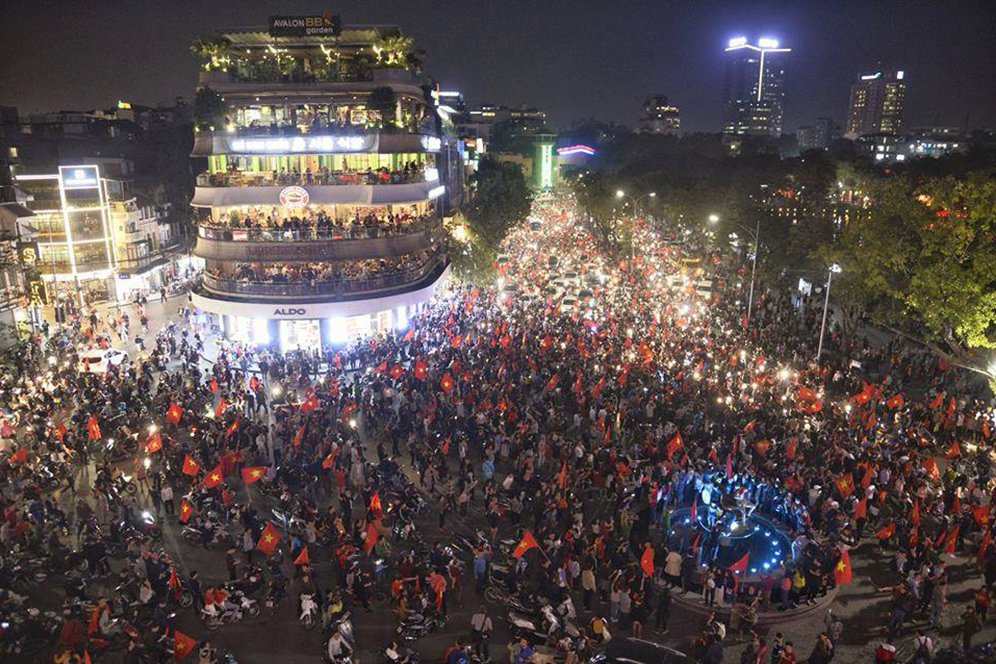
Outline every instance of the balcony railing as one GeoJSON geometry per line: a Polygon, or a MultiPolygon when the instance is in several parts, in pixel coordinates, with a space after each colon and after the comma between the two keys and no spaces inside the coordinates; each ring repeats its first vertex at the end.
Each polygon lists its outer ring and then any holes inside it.
{"type": "Polygon", "coordinates": [[[441,226],[441,222],[436,216],[393,226],[385,223],[375,226],[365,226],[342,228],[305,228],[296,230],[260,227],[256,228],[242,228],[209,224],[202,222],[198,225],[198,235],[205,239],[238,242],[289,242],[362,240],[401,236],[434,229],[441,226]]]}
{"type": "Polygon", "coordinates": [[[201,174],[197,178],[197,186],[206,187],[240,187],[285,186],[382,185],[422,183],[426,181],[426,174],[424,170],[419,171],[373,172],[287,173],[263,172],[253,173],[245,172],[201,174]]]}
{"type": "Polygon", "coordinates": [[[296,298],[322,296],[343,297],[351,295],[377,292],[417,283],[424,279],[445,264],[445,252],[439,252],[422,264],[403,271],[381,276],[362,279],[354,278],[346,278],[334,280],[296,283],[274,283],[224,278],[204,273],[202,282],[205,289],[220,294],[296,298]]]}

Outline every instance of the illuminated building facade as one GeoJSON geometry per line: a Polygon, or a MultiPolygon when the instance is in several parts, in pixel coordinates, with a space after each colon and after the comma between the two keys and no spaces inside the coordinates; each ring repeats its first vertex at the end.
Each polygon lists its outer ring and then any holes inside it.
{"type": "Polygon", "coordinates": [[[204,60],[198,95],[217,109],[212,115],[198,117],[193,156],[207,158],[208,170],[199,176],[192,203],[199,215],[196,255],[205,260],[205,274],[193,297],[195,305],[220,317],[228,337],[285,351],[341,344],[367,334],[407,326],[409,317],[427,302],[450,269],[441,215],[463,180],[455,145],[442,129],[440,117],[419,73],[410,40],[388,26],[339,27],[337,18],[325,17],[273,17],[269,29],[228,31],[199,42],[204,60]],[[328,31],[315,33],[308,25],[328,25],[328,31]]]}
{"type": "Polygon", "coordinates": [[[903,69],[891,72],[878,71],[872,74],[863,75],[851,87],[846,136],[852,139],[871,134],[900,135],[903,130],[903,115],[905,95],[905,75],[903,69]]]}
{"type": "Polygon", "coordinates": [[[639,129],[641,133],[676,135],[680,134],[680,112],[677,106],[671,103],[667,97],[662,95],[653,95],[646,98],[644,102],[639,125],[639,129]]]}
{"type": "Polygon", "coordinates": [[[747,37],[738,37],[728,41],[724,93],[724,134],[731,136],[749,136],[778,137],[782,132],[785,92],[785,61],[791,49],[782,47],[776,39],[760,38],[756,45],[749,43],[747,37]]]}

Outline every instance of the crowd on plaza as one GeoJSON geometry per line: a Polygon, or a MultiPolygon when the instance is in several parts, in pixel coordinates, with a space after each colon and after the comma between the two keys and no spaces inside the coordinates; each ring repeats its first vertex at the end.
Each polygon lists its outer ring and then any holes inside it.
{"type": "Polygon", "coordinates": [[[702,267],[727,286],[709,299],[664,278],[682,272],[683,251],[637,221],[635,257],[608,259],[574,221],[569,201],[557,199],[536,204],[537,225],[513,230],[506,242],[501,284],[536,283],[570,267],[593,293],[573,305],[519,300],[510,288],[454,287],[401,331],[318,352],[284,354],[226,343],[205,358],[206,322],[191,309],[162,329],[134,361],[100,376],[77,373],[77,354],[111,332],[96,315],[39,336],[10,357],[2,379],[2,611],[20,616],[3,641],[36,642],[45,620],[30,616],[19,579],[37,564],[52,571],[87,560],[86,573],[65,576],[66,614],[53,629],[65,661],[123,644],[134,661],[159,661],[204,647],[204,632],[178,629],[186,599],[209,621],[234,621],[242,601],[315,603],[328,657],[341,661],[358,648],[377,649],[393,661],[411,661],[397,643],[357,644],[343,614],[390,604],[406,637],[449,628],[460,638],[445,654],[447,664],[487,660],[494,611],[530,617],[507,652],[512,664],[541,660],[548,647],[569,664],[585,660],[607,641],[628,635],[666,642],[674,605],[703,606],[703,629],[684,646],[702,662],[719,663],[736,630],[747,643],[742,663],[830,662],[844,637],[841,621],[829,613],[825,631],[800,644],[756,627],[762,615],[821,601],[855,579],[851,562],[877,548],[893,557],[889,617],[879,625],[855,625],[887,662],[916,622],[915,656],[929,662],[936,627],[959,629],[965,649],[988,618],[989,589],[996,580],[996,547],[989,546],[992,397],[967,374],[931,355],[895,342],[879,343],[832,328],[821,363],[815,363],[821,304],[759,287],[750,319],[743,319],[746,279],[736,259],[702,249],[702,267]],[[748,505],[778,523],[792,544],[781,563],[767,571],[748,559],[719,564],[722,533],[706,529],[672,537],[674,509],[720,513],[748,505]],[[190,546],[215,547],[229,578],[211,578],[175,565],[157,535],[158,519],[180,522],[190,546]],[[979,577],[971,607],[947,607],[950,553],[960,557],[959,573],[979,577]],[[469,625],[443,627],[450,608],[465,601],[482,604],[469,625]],[[119,571],[122,592],[87,591],[89,577],[119,571]]]}
{"type": "Polygon", "coordinates": [[[209,230],[224,229],[238,231],[247,231],[252,239],[270,240],[353,239],[373,238],[410,232],[413,227],[424,225],[434,217],[431,210],[426,214],[419,214],[414,211],[396,210],[383,213],[372,212],[362,215],[357,210],[351,218],[334,218],[323,211],[304,217],[293,216],[281,217],[275,213],[266,214],[259,209],[246,213],[234,212],[229,216],[217,220],[202,220],[199,225],[209,230]]]}

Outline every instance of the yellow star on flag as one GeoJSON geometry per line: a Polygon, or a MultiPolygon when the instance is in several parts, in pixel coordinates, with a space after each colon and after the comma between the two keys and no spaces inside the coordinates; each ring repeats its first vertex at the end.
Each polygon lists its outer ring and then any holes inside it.
{"type": "Polygon", "coordinates": [[[221,481],[220,480],[221,478],[220,477],[217,473],[213,473],[211,476],[211,480],[215,482],[221,481]]]}
{"type": "Polygon", "coordinates": [[[259,469],[255,469],[251,471],[251,476],[255,478],[257,478],[261,477],[262,473],[259,469]]]}
{"type": "Polygon", "coordinates": [[[839,561],[836,568],[838,572],[842,573],[846,570],[846,566],[844,564],[842,559],[841,561],[839,561]]]}
{"type": "Polygon", "coordinates": [[[268,532],[264,537],[264,539],[268,544],[273,542],[273,538],[268,532]]]}

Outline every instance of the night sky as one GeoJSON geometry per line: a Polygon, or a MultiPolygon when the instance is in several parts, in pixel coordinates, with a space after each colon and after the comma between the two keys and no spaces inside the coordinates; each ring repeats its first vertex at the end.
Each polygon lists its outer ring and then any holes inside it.
{"type": "Polygon", "coordinates": [[[996,126],[996,0],[804,0],[773,2],[702,0],[675,1],[497,0],[482,2],[443,0],[361,0],[278,2],[255,0],[76,0],[6,0],[0,49],[0,104],[18,106],[21,112],[112,107],[118,98],[151,106],[179,95],[192,98],[197,78],[197,62],[188,47],[196,37],[223,27],[263,25],[270,14],[313,14],[328,9],[341,14],[344,24],[399,24],[426,52],[426,69],[447,89],[462,90],[469,103],[533,104],[547,111],[554,127],[589,117],[635,125],[643,97],[650,93],[666,94],[681,107],[684,130],[718,131],[720,125],[724,46],[731,36],[770,36],[793,48],[788,75],[785,129],[791,131],[826,114],[843,124],[851,81],[860,73],[872,72],[877,62],[906,70],[908,127],[932,124],[962,126],[967,113],[969,128],[996,126]]]}

